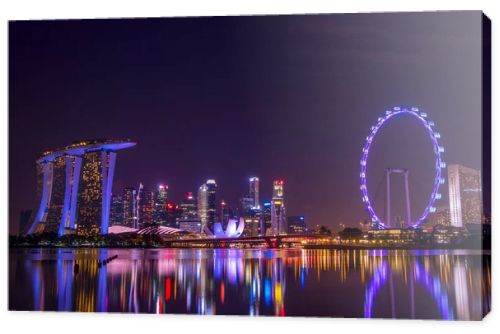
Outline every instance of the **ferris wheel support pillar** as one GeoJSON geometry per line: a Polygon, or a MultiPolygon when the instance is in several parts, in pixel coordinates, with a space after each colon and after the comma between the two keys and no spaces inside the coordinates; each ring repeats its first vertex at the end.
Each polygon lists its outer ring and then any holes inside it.
{"type": "Polygon", "coordinates": [[[391,169],[387,167],[386,172],[386,220],[386,224],[389,228],[391,225],[391,205],[390,186],[390,179],[391,169]]]}
{"type": "Polygon", "coordinates": [[[387,168],[386,171],[386,211],[385,224],[387,227],[391,227],[391,184],[390,179],[392,173],[402,174],[404,177],[405,196],[407,219],[407,227],[411,227],[411,212],[409,190],[409,184],[408,180],[409,170],[407,169],[391,168],[387,168]]]}
{"type": "Polygon", "coordinates": [[[407,219],[407,227],[410,227],[411,225],[411,212],[410,205],[409,186],[408,177],[409,171],[407,170],[406,169],[404,174],[405,186],[406,203],[407,219]]]}

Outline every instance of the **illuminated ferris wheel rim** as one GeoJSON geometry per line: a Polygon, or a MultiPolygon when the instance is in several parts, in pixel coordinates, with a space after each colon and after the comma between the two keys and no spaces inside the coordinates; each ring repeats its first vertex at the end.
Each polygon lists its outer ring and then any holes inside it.
{"type": "Polygon", "coordinates": [[[387,227],[377,215],[371,203],[368,193],[366,181],[367,162],[372,142],[374,138],[382,126],[390,119],[395,116],[407,114],[416,117],[426,128],[433,144],[435,159],[435,173],[433,190],[426,206],[420,217],[410,226],[417,227],[425,220],[429,213],[435,211],[434,204],[436,200],[441,198],[438,187],[446,181],[441,176],[441,170],[446,167],[445,163],[441,160],[441,155],[444,151],[443,146],[440,146],[438,140],[440,136],[439,132],[435,131],[434,127],[434,122],[428,120],[425,112],[420,112],[418,107],[395,107],[391,110],[387,110],[383,116],[378,118],[376,125],[372,126],[370,134],[366,137],[366,141],[362,153],[362,158],[360,162],[361,168],[360,172],[362,199],[365,206],[371,217],[372,222],[377,224],[382,228],[387,227]]]}

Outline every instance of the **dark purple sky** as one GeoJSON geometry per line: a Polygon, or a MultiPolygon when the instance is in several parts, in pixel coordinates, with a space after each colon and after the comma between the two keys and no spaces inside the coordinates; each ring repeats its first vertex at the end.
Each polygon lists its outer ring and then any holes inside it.
{"type": "MultiPolygon", "coordinates": [[[[309,225],[322,224],[335,228],[342,222],[353,225],[366,218],[359,191],[359,163],[362,147],[371,127],[387,108],[399,105],[415,105],[426,111],[443,136],[444,161],[480,169],[481,87],[481,12],[442,12],[437,13],[372,14],[288,16],[11,22],[9,26],[9,221],[10,231],[17,231],[20,209],[35,208],[35,159],[43,150],[62,146],[80,138],[129,138],[138,142],[137,147],[118,153],[114,191],[142,182],[151,187],[163,181],[170,185],[170,199],[178,202],[186,191],[195,191],[208,177],[217,179],[220,196],[234,206],[247,189],[248,176],[260,176],[262,199],[270,198],[273,178],[284,178],[288,215],[305,214],[309,225]]],[[[386,167],[409,167],[414,217],[422,210],[430,192],[433,173],[431,143],[420,124],[402,117],[383,129],[375,141],[370,161],[368,186],[374,193],[386,167]]],[[[404,210],[399,202],[402,186],[394,180],[394,211],[404,210]]],[[[383,194],[377,194],[376,207],[382,211],[383,194]]]]}

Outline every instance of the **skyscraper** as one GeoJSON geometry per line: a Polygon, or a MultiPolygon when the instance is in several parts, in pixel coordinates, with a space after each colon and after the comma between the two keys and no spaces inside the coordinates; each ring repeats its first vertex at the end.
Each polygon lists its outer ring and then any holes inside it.
{"type": "Polygon", "coordinates": [[[306,227],[305,217],[303,216],[289,216],[291,217],[287,217],[288,227],[288,234],[305,234],[307,230],[306,227]]]}
{"type": "Polygon", "coordinates": [[[208,223],[208,188],[206,184],[204,182],[199,188],[197,197],[198,215],[199,218],[201,222],[201,230],[204,231],[206,227],[207,229],[208,223]]]}
{"type": "Polygon", "coordinates": [[[272,211],[271,206],[272,208],[272,203],[268,201],[264,201],[263,205],[262,220],[262,234],[267,236],[272,235],[272,224],[271,220],[272,216],[272,211]]]}
{"type": "Polygon", "coordinates": [[[260,207],[259,188],[259,178],[257,177],[251,177],[249,180],[249,194],[250,196],[253,200],[253,207],[260,207]]]}
{"type": "Polygon", "coordinates": [[[240,203],[241,215],[244,217],[250,216],[251,214],[252,209],[254,206],[254,199],[251,195],[247,194],[240,199],[240,203]]]}
{"type": "Polygon", "coordinates": [[[179,207],[181,211],[181,219],[194,219],[198,218],[197,209],[197,204],[192,192],[188,192],[185,197],[184,199],[179,206],[179,207]]]}
{"type": "Polygon", "coordinates": [[[166,205],[167,205],[168,185],[160,184],[157,189],[155,194],[153,214],[153,224],[157,225],[161,225],[165,226],[167,223],[167,214],[168,216],[166,205]]]}
{"type": "Polygon", "coordinates": [[[482,208],[482,199],[481,176],[480,171],[460,165],[455,164],[447,166],[448,172],[450,215],[451,225],[455,227],[462,227],[466,224],[480,224],[482,221],[483,206],[482,208]]]}
{"type": "Polygon", "coordinates": [[[284,180],[275,180],[273,184],[273,193],[271,209],[271,223],[272,235],[287,234],[287,229],[286,216],[284,198],[284,180]]]}
{"type": "Polygon", "coordinates": [[[216,222],[217,208],[216,195],[217,185],[215,181],[216,180],[210,179],[206,181],[207,189],[208,214],[208,227],[213,230],[213,226],[216,222]]]}
{"type": "Polygon", "coordinates": [[[201,231],[201,221],[198,217],[197,203],[195,198],[192,192],[188,192],[183,200],[179,206],[180,215],[178,220],[177,225],[180,229],[193,233],[199,234],[201,231]]]}
{"type": "Polygon", "coordinates": [[[137,228],[136,219],[136,199],[137,197],[135,188],[129,187],[125,187],[123,193],[122,201],[123,209],[123,225],[129,227],[133,228],[137,228]]]}
{"type": "Polygon", "coordinates": [[[110,212],[110,226],[117,225],[124,225],[124,212],[123,205],[122,196],[119,196],[116,195],[112,196],[110,212]]]}
{"type": "Polygon", "coordinates": [[[179,206],[172,202],[168,202],[166,206],[167,212],[167,217],[165,226],[171,227],[174,228],[178,227],[178,222],[181,216],[182,212],[179,206]]]}
{"type": "Polygon", "coordinates": [[[139,190],[137,194],[137,208],[138,224],[139,228],[143,228],[149,226],[153,224],[153,214],[155,206],[155,193],[149,189],[145,188],[142,183],[140,183],[139,190]]]}

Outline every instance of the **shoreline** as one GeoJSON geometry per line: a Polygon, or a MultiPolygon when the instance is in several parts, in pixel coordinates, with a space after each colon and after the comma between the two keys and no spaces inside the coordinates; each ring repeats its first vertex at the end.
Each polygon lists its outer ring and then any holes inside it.
{"type": "Polygon", "coordinates": [[[243,250],[283,250],[294,249],[317,250],[474,250],[486,252],[491,254],[491,248],[481,248],[466,246],[460,247],[452,246],[432,245],[410,246],[388,247],[347,246],[343,245],[325,245],[294,247],[271,248],[257,247],[253,248],[249,247],[180,247],[156,246],[95,246],[91,245],[79,246],[63,246],[41,245],[9,245],[9,250],[20,249],[86,249],[90,248],[99,249],[192,249],[201,250],[205,249],[210,250],[232,249],[243,250]]]}

